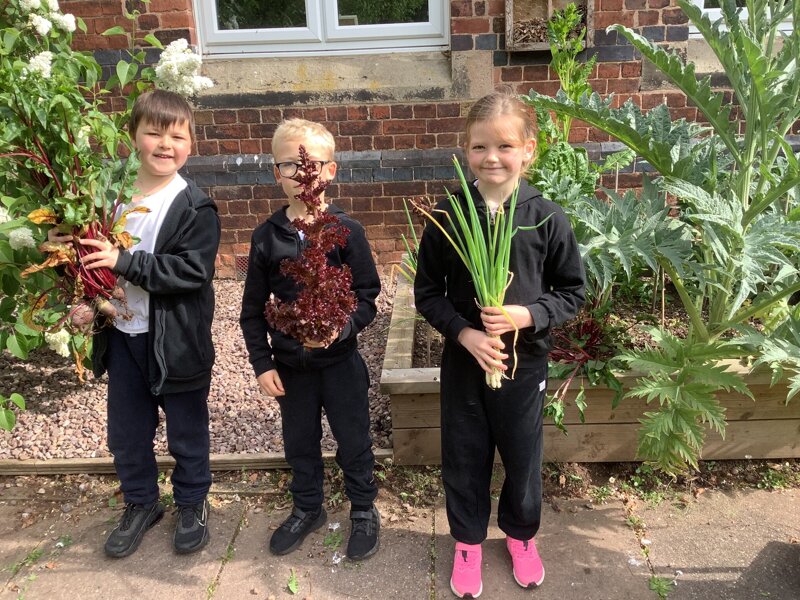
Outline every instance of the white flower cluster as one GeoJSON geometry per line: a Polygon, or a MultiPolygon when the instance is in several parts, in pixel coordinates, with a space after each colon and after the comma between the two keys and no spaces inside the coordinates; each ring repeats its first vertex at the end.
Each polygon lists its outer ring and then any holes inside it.
{"type": "Polygon", "coordinates": [[[201,57],[189,49],[187,39],[178,39],[169,44],[162,53],[158,63],[155,68],[157,88],[163,89],[177,93],[185,97],[191,97],[203,90],[213,87],[213,83],[209,78],[198,75],[202,62],[201,57]]]}
{"type": "Polygon", "coordinates": [[[36,248],[36,243],[33,237],[33,233],[28,227],[20,227],[9,232],[9,244],[13,250],[19,250],[25,248],[36,248]]]}
{"type": "Polygon", "coordinates": [[[12,219],[8,211],[4,206],[0,206],[0,224],[5,223],[6,223],[12,220],[12,219]]]}
{"type": "Polygon", "coordinates": [[[28,65],[25,69],[25,73],[37,73],[46,79],[50,78],[51,74],[53,55],[50,51],[43,51],[35,56],[30,60],[28,65]]]}
{"type": "Polygon", "coordinates": [[[69,347],[70,335],[65,329],[61,329],[54,333],[46,332],[45,331],[44,338],[50,349],[60,355],[68,359],[71,355],[69,347]]]}
{"type": "Polygon", "coordinates": [[[23,14],[28,14],[28,23],[40,36],[44,37],[49,34],[54,25],[59,29],[70,33],[76,31],[76,20],[73,14],[61,14],[58,0],[19,0],[19,10],[23,14]],[[49,12],[47,18],[35,12],[43,8],[49,12]]]}

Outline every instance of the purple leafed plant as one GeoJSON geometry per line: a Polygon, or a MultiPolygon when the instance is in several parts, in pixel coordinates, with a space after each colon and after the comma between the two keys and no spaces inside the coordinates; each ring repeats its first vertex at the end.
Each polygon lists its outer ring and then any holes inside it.
{"type": "Polygon", "coordinates": [[[329,186],[330,181],[319,181],[319,174],[313,161],[309,159],[305,148],[301,145],[299,149],[299,167],[295,176],[291,178],[301,185],[302,191],[297,197],[304,203],[307,213],[314,218],[309,222],[296,218],[291,224],[304,235],[305,243],[299,257],[282,260],[279,272],[295,281],[299,292],[295,301],[284,301],[274,297],[267,303],[265,313],[268,323],[276,329],[306,344],[310,342],[324,343],[329,341],[344,328],[356,307],[356,298],[351,289],[352,275],[348,265],[330,265],[326,254],[338,246],[342,249],[346,244],[349,231],[337,218],[321,209],[321,193],[329,186]]]}

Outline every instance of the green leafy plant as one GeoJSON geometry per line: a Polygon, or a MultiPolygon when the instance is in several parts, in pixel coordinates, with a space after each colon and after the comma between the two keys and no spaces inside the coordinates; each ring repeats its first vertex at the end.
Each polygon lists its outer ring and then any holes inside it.
{"type": "Polygon", "coordinates": [[[296,594],[299,590],[299,585],[295,570],[294,568],[291,568],[290,574],[289,578],[287,582],[287,587],[289,591],[292,595],[296,594]]]}
{"type": "Polygon", "coordinates": [[[748,18],[743,20],[734,0],[721,1],[721,18],[713,24],[692,2],[677,2],[714,52],[730,83],[742,120],[730,120],[732,107],[725,102],[724,94],[711,89],[710,77],[698,81],[692,64],[685,64],[678,55],[647,40],[632,30],[616,24],[608,28],[624,37],[686,94],[708,125],[672,119],[665,104],[644,113],[630,101],[617,110],[595,93],[574,99],[561,92],[553,99],[532,91],[526,100],[538,108],[577,118],[619,139],[658,172],[657,188],[677,198],[674,213],[652,229],[654,260],[673,286],[690,323],[685,339],[676,339],[664,331],[657,335],[658,350],[630,351],[622,357],[632,368],[643,368],[652,375],[641,377],[630,394],[660,401],[660,411],[647,413],[639,437],[639,455],[671,473],[697,464],[708,426],[725,435],[725,420],[715,393],[731,389],[750,395],[740,376],[719,361],[731,358],[753,356],[755,364],[768,364],[777,379],[784,375],[790,379],[789,399],[800,390],[800,371],[793,355],[800,325],[796,314],[786,309],[786,300],[800,289],[800,227],[797,222],[800,161],[784,138],[800,115],[800,33],[795,28],[783,35],[778,29],[783,20],[800,18],[800,4],[783,0],[747,0],[748,18]],[[675,243],[664,246],[654,238],[666,231],[675,243]],[[767,332],[753,327],[753,319],[767,325],[767,332]]]}
{"type": "Polygon", "coordinates": [[[323,545],[330,550],[334,551],[338,549],[342,545],[343,541],[343,533],[338,529],[334,531],[329,531],[326,535],[323,541],[323,545]]]}

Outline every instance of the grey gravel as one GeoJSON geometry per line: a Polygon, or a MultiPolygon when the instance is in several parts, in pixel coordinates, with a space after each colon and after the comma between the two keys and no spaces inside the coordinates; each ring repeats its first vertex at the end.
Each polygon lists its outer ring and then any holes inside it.
{"type": "MultiPolygon", "coordinates": [[[[72,362],[44,349],[31,354],[27,361],[21,361],[5,352],[0,356],[0,394],[20,393],[25,397],[28,409],[19,413],[17,425],[12,432],[0,431],[0,459],[90,458],[107,456],[105,403],[107,387],[105,376],[99,379],[90,378],[84,385],[78,382],[72,362]]],[[[217,358],[213,371],[209,402],[212,453],[240,453],[281,452],[283,448],[279,407],[274,398],[263,395],[259,389],[249,362],[238,322],[243,282],[218,279],[215,284],[217,302],[213,332],[217,358]]],[[[371,378],[370,397],[371,429],[374,447],[391,448],[391,427],[389,398],[379,392],[379,379],[390,315],[392,294],[384,279],[384,289],[378,299],[378,314],[375,321],[358,336],[360,350],[369,368],[371,378]]],[[[167,455],[163,415],[156,437],[156,453],[167,455]]],[[[336,449],[327,421],[323,420],[323,449],[327,451],[336,449]]]]}

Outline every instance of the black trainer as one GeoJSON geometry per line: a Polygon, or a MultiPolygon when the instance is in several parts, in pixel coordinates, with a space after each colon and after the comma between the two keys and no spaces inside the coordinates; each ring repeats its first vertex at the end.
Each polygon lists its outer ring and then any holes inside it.
{"type": "Polygon", "coordinates": [[[208,543],[210,536],[208,525],[209,506],[208,501],[205,500],[200,504],[178,506],[176,510],[178,517],[173,541],[175,551],[180,554],[187,554],[195,552],[201,549],[208,543]]]}
{"type": "Polygon", "coordinates": [[[369,511],[350,511],[351,527],[351,531],[347,548],[347,557],[352,560],[363,560],[375,554],[379,548],[380,515],[377,509],[373,506],[369,511]]]}
{"type": "Polygon", "coordinates": [[[116,527],[109,535],[104,546],[105,553],[110,557],[119,558],[128,556],[136,550],[141,542],[145,532],[162,518],[164,513],[164,507],[159,501],[149,505],[127,503],[124,511],[116,527]]]}
{"type": "Polygon", "coordinates": [[[304,511],[295,506],[291,514],[273,534],[270,540],[269,548],[272,553],[278,555],[288,554],[297,548],[308,534],[320,528],[327,521],[327,512],[321,507],[314,511],[304,511]]]}

